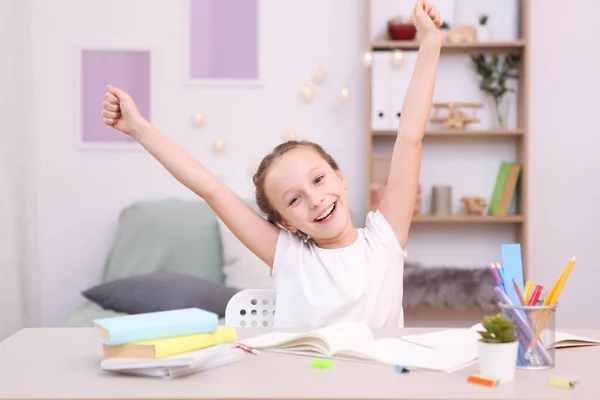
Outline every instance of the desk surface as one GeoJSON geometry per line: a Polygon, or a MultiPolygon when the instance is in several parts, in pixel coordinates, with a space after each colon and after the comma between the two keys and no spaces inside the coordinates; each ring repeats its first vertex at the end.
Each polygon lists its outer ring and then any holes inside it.
{"type": "MultiPolygon", "coordinates": [[[[451,374],[418,371],[400,375],[390,366],[334,360],[332,370],[311,369],[311,358],[263,352],[259,355],[246,354],[242,362],[171,380],[121,376],[102,371],[99,366],[103,352],[92,328],[31,328],[22,330],[0,343],[0,399],[231,399],[446,399],[450,398],[473,399],[540,399],[595,398],[600,387],[600,381],[595,360],[600,359],[600,346],[558,349],[556,353],[557,367],[551,370],[541,371],[518,371],[515,381],[492,388],[466,383],[466,377],[478,369],[475,365],[451,374]],[[550,387],[548,383],[550,376],[579,380],[577,387],[569,390],[550,387]]],[[[402,335],[426,332],[433,329],[406,329],[397,330],[372,329],[376,337],[398,337],[402,335]]],[[[265,333],[267,329],[247,328],[239,330],[239,339],[265,333]]],[[[575,334],[600,339],[600,330],[567,330],[575,334]]]]}

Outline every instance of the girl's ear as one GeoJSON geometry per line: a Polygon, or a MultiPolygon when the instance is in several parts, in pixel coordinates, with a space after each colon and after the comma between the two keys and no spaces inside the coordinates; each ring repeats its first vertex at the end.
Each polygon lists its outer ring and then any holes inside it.
{"type": "Polygon", "coordinates": [[[286,221],[282,221],[281,225],[287,230],[293,233],[297,233],[297,228],[296,228],[290,224],[286,221]]]}
{"type": "Polygon", "coordinates": [[[345,190],[347,189],[347,183],[343,174],[340,170],[336,170],[336,172],[342,183],[345,190]]]}

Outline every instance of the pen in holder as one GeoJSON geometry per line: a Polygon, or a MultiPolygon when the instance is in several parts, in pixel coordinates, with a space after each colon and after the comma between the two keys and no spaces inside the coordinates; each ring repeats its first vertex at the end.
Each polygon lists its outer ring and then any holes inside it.
{"type": "Polygon", "coordinates": [[[500,306],[504,314],[508,317],[514,319],[517,327],[517,335],[519,339],[517,363],[517,368],[527,370],[552,369],[555,365],[555,315],[558,304],[548,305],[539,305],[525,306],[509,304],[500,301],[500,306]]]}

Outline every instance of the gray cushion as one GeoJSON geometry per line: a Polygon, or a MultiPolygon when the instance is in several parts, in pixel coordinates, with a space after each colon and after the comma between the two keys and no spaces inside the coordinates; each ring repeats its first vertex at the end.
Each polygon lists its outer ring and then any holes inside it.
{"type": "Polygon", "coordinates": [[[224,316],[227,303],[238,290],[206,279],[183,274],[158,272],[157,273],[145,274],[119,279],[94,286],[81,293],[84,297],[106,309],[129,314],[134,314],[188,308],[199,308],[216,313],[220,317],[224,316]]]}

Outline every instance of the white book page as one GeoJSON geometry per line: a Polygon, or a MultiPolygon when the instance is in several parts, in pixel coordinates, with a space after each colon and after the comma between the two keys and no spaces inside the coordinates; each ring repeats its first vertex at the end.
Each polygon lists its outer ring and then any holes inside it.
{"type": "Polygon", "coordinates": [[[371,330],[364,324],[352,322],[344,322],[331,325],[304,333],[273,332],[240,341],[241,343],[257,349],[287,350],[288,353],[306,351],[308,347],[313,348],[321,354],[331,356],[341,349],[345,348],[349,348],[373,341],[373,336],[371,330]]]}
{"type": "Polygon", "coordinates": [[[555,332],[555,345],[557,348],[564,347],[590,346],[593,345],[600,345],[600,340],[585,337],[577,336],[572,334],[560,332],[555,332]]]}
{"type": "Polygon", "coordinates": [[[482,337],[474,330],[468,329],[447,329],[443,330],[421,334],[403,336],[402,339],[409,342],[433,349],[446,349],[456,347],[464,347],[470,345],[476,346],[476,342],[482,337]]]}
{"type": "Polygon", "coordinates": [[[380,339],[348,351],[340,352],[339,355],[343,355],[352,358],[356,358],[376,361],[387,364],[400,365],[410,368],[426,369],[451,372],[464,367],[468,365],[476,359],[477,353],[476,348],[457,348],[440,350],[432,349],[398,339],[392,338],[380,339]]]}

